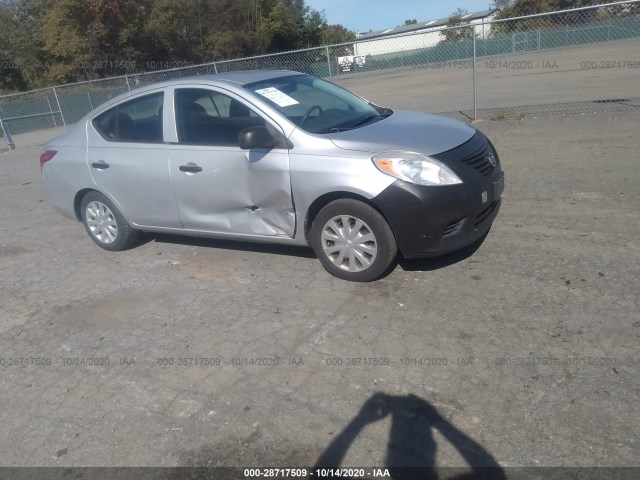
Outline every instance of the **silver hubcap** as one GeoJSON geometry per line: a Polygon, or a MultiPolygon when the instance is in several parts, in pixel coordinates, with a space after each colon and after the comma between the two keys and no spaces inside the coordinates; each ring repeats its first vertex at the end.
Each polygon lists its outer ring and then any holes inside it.
{"type": "Polygon", "coordinates": [[[93,201],[87,205],[86,212],[86,222],[93,236],[102,243],[109,244],[113,243],[117,237],[117,223],[111,210],[104,204],[98,201],[93,201]]]}
{"type": "Polygon", "coordinates": [[[324,225],[321,238],[323,250],[332,263],[341,269],[350,272],[358,272],[366,270],[374,263],[377,253],[377,241],[369,226],[361,220],[355,217],[347,215],[343,215],[332,218],[324,225]]]}

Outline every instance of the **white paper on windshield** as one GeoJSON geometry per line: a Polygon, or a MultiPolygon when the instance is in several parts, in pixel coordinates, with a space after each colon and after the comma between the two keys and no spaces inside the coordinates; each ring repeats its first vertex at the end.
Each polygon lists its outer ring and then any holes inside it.
{"type": "Polygon", "coordinates": [[[257,93],[266,98],[272,101],[281,107],[285,107],[298,104],[299,102],[274,87],[269,87],[262,89],[256,90],[256,94],[257,93]]]}

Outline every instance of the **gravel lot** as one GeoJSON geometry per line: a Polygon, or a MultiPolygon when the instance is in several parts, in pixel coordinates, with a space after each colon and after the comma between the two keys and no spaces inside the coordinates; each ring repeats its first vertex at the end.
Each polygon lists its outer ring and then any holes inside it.
{"type": "Polygon", "coordinates": [[[309,250],[159,236],[128,252],[110,253],[95,247],[80,224],[63,218],[43,201],[37,158],[45,139],[42,133],[21,139],[18,150],[0,155],[0,371],[0,466],[170,466],[181,465],[270,466],[330,464],[341,459],[343,466],[432,465],[571,466],[640,466],[640,397],[640,217],[639,112],[624,112],[480,122],[478,126],[496,142],[506,173],[507,186],[502,210],[489,236],[477,251],[428,261],[402,261],[389,277],[371,284],[350,284],[327,275],[309,250]]]}

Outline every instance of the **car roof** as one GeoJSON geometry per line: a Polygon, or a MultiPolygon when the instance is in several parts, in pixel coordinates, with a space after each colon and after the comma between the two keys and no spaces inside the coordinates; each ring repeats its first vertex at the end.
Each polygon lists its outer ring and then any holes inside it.
{"type": "Polygon", "coordinates": [[[296,75],[308,75],[300,72],[287,70],[249,70],[245,71],[238,71],[213,74],[208,74],[182,77],[148,83],[138,86],[134,83],[131,90],[126,91],[104,102],[85,115],[81,120],[74,125],[78,129],[82,129],[84,124],[99,113],[108,109],[134,95],[143,94],[146,92],[173,86],[205,84],[216,86],[225,84],[240,87],[254,83],[277,78],[281,78],[296,75]]]}
{"type": "Polygon", "coordinates": [[[142,94],[146,92],[173,86],[205,84],[215,86],[220,86],[225,84],[239,87],[243,87],[250,84],[267,80],[286,77],[294,75],[308,75],[303,73],[289,70],[249,70],[245,71],[238,71],[214,74],[209,74],[181,77],[139,85],[135,85],[134,81],[130,80],[132,89],[124,92],[106,101],[95,108],[81,119],[79,123],[83,123],[94,116],[99,112],[108,109],[133,95],[142,94]]]}
{"type": "Polygon", "coordinates": [[[304,75],[300,72],[285,70],[250,70],[246,71],[239,71],[182,77],[145,85],[141,88],[162,88],[167,86],[189,84],[202,82],[203,83],[220,83],[235,84],[239,86],[244,86],[250,84],[267,80],[295,75],[304,75]]]}

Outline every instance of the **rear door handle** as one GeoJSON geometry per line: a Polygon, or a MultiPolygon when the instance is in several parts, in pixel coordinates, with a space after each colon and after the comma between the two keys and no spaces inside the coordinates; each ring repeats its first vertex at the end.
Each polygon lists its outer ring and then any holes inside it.
{"type": "Polygon", "coordinates": [[[109,168],[109,164],[101,160],[102,161],[97,162],[93,162],[91,165],[92,167],[100,170],[109,168]]]}
{"type": "Polygon", "coordinates": [[[202,171],[202,167],[201,167],[191,162],[186,165],[182,165],[178,167],[181,172],[190,173],[197,173],[202,171]]]}

